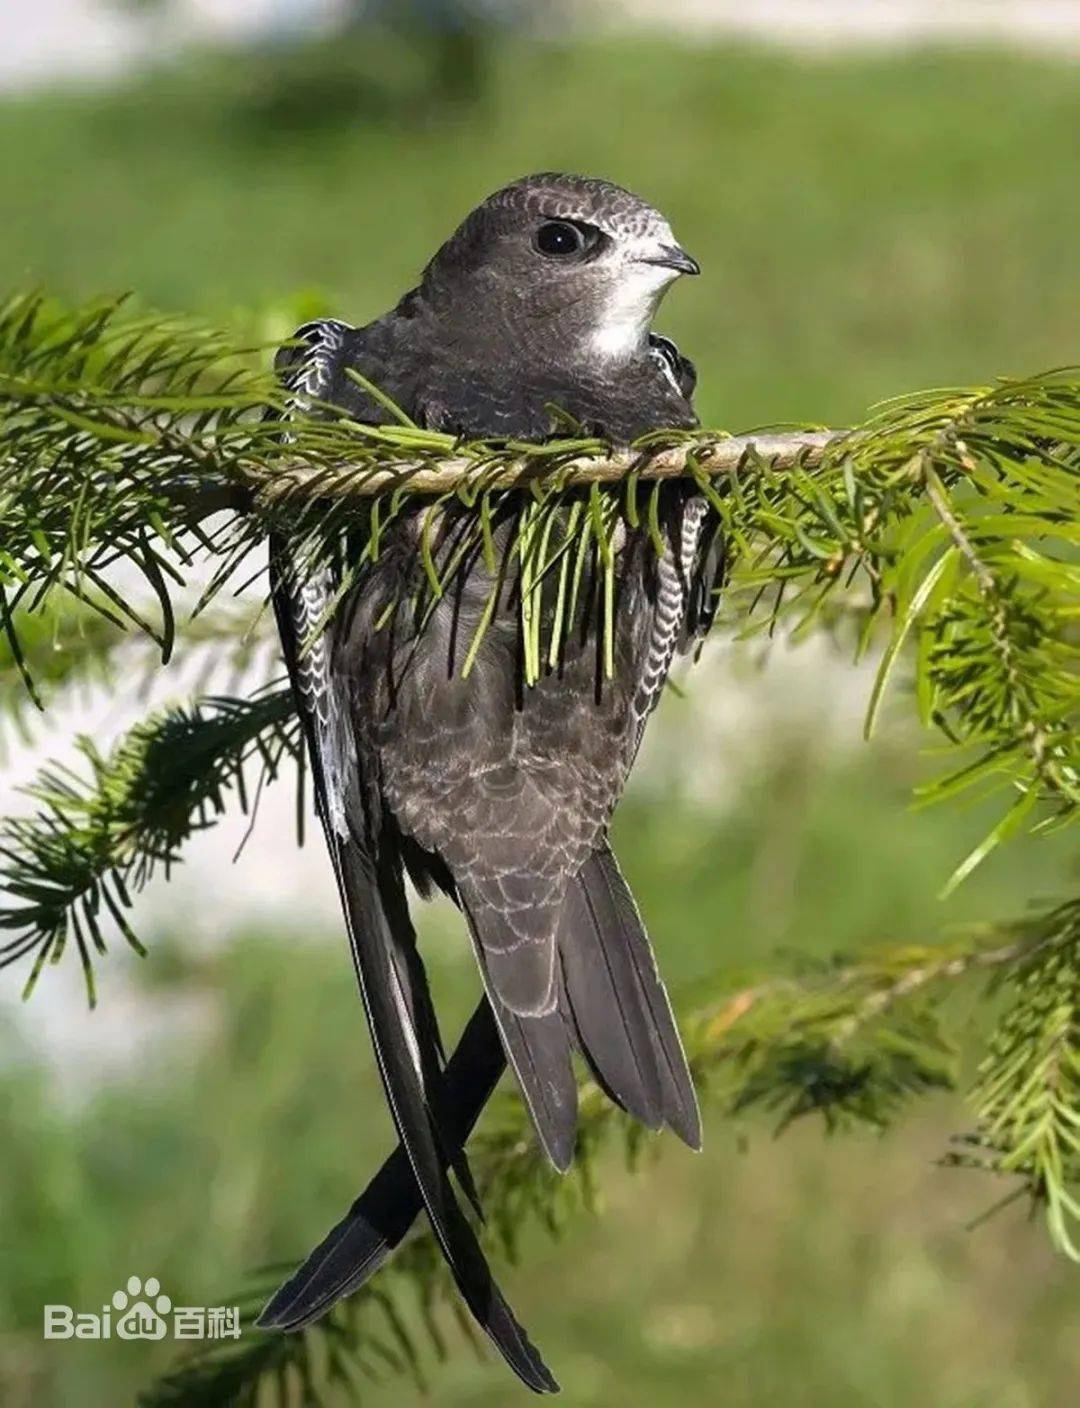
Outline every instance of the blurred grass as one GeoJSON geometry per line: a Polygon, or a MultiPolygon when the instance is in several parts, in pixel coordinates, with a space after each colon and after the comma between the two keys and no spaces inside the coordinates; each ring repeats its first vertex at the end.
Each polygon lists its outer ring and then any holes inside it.
{"type": "MultiPolygon", "coordinates": [[[[1074,231],[1080,211],[1080,91],[1075,68],[998,54],[807,62],[744,51],[674,49],[629,40],[604,49],[506,48],[476,108],[452,112],[384,102],[389,87],[412,81],[399,53],[370,100],[351,102],[350,72],[372,73],[372,55],[335,54],[331,83],[290,78],[287,103],[264,62],[205,58],[117,92],[44,94],[1,103],[0,266],[11,283],[36,280],[69,297],[131,287],[147,302],[224,318],[319,301],[357,322],[380,313],[408,284],[456,219],[492,187],[527,170],[566,166],[618,178],[657,201],[706,272],[673,294],[661,320],[700,364],[703,416],[736,427],[788,418],[848,421],[880,395],[1074,361],[1080,302],[1074,231]]],[[[631,1176],[612,1158],[605,1172],[608,1216],[578,1224],[560,1247],[535,1233],[507,1289],[577,1405],[663,1408],[683,1401],[802,1408],[1057,1408],[1076,1398],[1080,1279],[1015,1212],[969,1236],[961,1226],[1003,1190],[932,1166],[964,1112],[944,1099],[922,1108],[895,1137],[827,1142],[805,1127],[774,1143],[759,1124],[742,1152],[734,1129],[713,1116],[700,1160],[665,1142],[656,1167],[631,1176]]],[[[207,957],[166,936],[140,970],[141,1001],[201,1013],[190,1041],[165,1036],[135,1053],[131,1078],[108,1082],[84,1105],[57,1102],[42,1063],[12,1035],[0,1075],[5,1146],[0,1177],[0,1401],[8,1408],[126,1404],[171,1346],[48,1344],[39,1339],[43,1301],[95,1307],[130,1273],[157,1275],[177,1303],[217,1302],[255,1264],[299,1255],[353,1195],[386,1146],[387,1129],[342,945],[303,945],[285,934],[249,935],[207,957]]],[[[797,736],[775,741],[734,811],[717,817],[672,789],[627,799],[616,836],[673,985],[692,1007],[711,971],[930,935],[952,918],[1008,915],[1062,887],[1069,857],[1062,843],[1024,843],[993,861],[946,906],[933,897],[979,828],[971,813],[911,813],[904,804],[918,765],[908,744],[882,743],[844,762],[797,736]]],[[[501,1405],[516,1396],[502,1372],[459,1350],[435,1379],[434,1401],[459,1408],[501,1405]]],[[[456,1011],[471,993],[468,960],[446,914],[427,918],[437,977],[456,1011]]],[[[412,1389],[393,1383],[370,1394],[375,1406],[414,1401],[412,1389]]],[[[105,981],[99,1021],[123,1020],[105,981]]]]}

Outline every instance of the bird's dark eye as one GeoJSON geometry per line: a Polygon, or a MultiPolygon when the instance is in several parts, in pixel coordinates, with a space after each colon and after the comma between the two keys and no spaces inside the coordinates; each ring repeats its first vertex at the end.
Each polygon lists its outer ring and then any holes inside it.
{"type": "Polygon", "coordinates": [[[542,223],[535,233],[534,244],[538,252],[548,257],[565,257],[579,253],[585,247],[585,238],[580,228],[568,222],[552,220],[542,223]]]}

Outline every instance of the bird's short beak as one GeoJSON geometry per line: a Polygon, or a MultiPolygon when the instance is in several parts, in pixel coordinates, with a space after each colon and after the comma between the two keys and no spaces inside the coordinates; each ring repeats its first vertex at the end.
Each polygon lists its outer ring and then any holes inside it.
{"type": "Polygon", "coordinates": [[[698,275],[701,271],[699,263],[678,245],[665,245],[660,247],[657,254],[641,258],[639,262],[673,269],[679,274],[698,275]]]}

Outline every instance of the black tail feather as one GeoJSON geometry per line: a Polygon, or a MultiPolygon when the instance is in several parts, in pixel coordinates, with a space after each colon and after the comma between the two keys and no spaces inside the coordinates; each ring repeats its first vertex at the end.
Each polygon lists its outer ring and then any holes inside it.
{"type": "Polygon", "coordinates": [[[577,1084],[571,1061],[571,1042],[561,1011],[557,1008],[551,1013],[533,1017],[514,1013],[495,999],[493,1005],[508,1057],[518,1079],[535,1127],[548,1157],[559,1172],[567,1172],[573,1159],[577,1120],[577,1084]]]}
{"type": "MultiPolygon", "coordinates": [[[[653,1130],[667,1125],[692,1148],[701,1148],[701,1125],[693,1084],[668,997],[659,976],[651,945],[630,890],[606,842],[591,855],[567,887],[556,935],[560,969],[555,1010],[538,1016],[520,1015],[506,1007],[488,984],[488,994],[502,1039],[542,1145],[557,1170],[566,1171],[572,1159],[576,1132],[577,1094],[571,1061],[573,1047],[581,1053],[601,1087],[622,1108],[653,1130]]],[[[466,895],[460,896],[482,970],[485,945],[477,925],[492,922],[490,909],[471,910],[466,895]]]]}

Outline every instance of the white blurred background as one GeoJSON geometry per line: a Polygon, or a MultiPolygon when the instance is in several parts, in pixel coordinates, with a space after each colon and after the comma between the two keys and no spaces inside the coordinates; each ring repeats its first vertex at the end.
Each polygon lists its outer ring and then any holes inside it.
{"type": "MultiPolygon", "coordinates": [[[[619,27],[638,25],[692,37],[740,36],[782,45],[826,50],[938,44],[997,43],[1053,52],[1080,48],[1080,3],[1076,0],[752,0],[576,0],[560,6],[559,24],[619,27]]],[[[302,30],[331,29],[358,8],[348,0],[180,0],[162,7],[149,0],[41,0],[31,5],[5,0],[0,23],[0,83],[12,87],[38,83],[60,74],[88,76],[113,74],[151,57],[157,59],[189,42],[246,42],[254,36],[285,38],[302,30]]],[[[478,8],[497,11],[506,0],[477,0],[478,8]]],[[[430,10],[440,11],[438,0],[432,0],[430,10]]]]}

